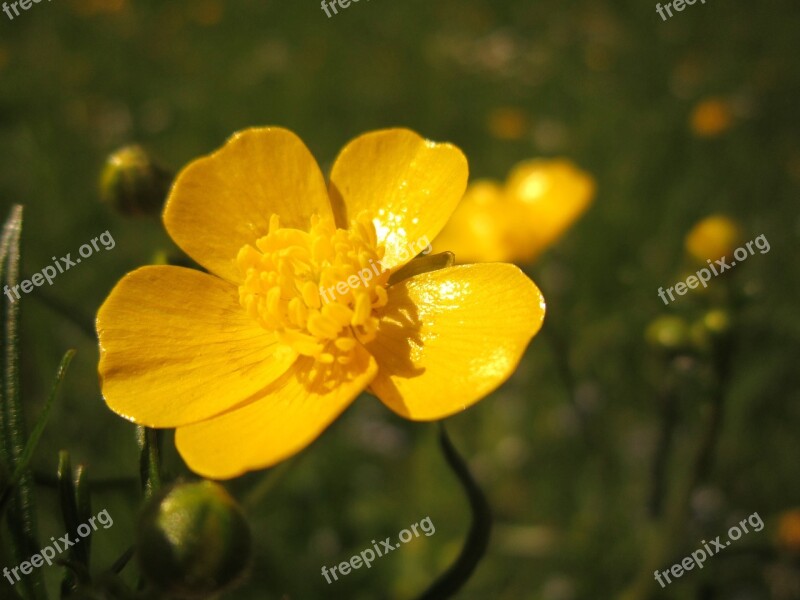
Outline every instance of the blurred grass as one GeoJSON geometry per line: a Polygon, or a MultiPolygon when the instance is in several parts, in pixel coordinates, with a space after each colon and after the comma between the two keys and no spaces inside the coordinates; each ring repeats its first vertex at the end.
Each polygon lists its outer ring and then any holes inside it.
{"type": "MultiPolygon", "coordinates": [[[[711,212],[725,212],[741,221],[748,240],[765,233],[772,251],[750,258],[730,275],[746,295],[717,462],[684,537],[688,552],[706,535],[722,534],[732,516],[760,512],[768,529],[742,542],[769,546],[779,511],[800,504],[798,359],[798,234],[800,65],[795,47],[800,15],[796,2],[694,4],[663,24],[652,3],[547,1],[359,2],[328,20],[315,2],[186,0],[95,3],[67,0],[37,4],[12,22],[0,15],[0,207],[4,215],[14,201],[26,204],[23,278],[108,229],[117,243],[59,277],[47,292],[89,321],[116,280],[172,244],[157,221],[125,221],[98,204],[95,180],[108,152],[136,140],[174,168],[218,147],[231,133],[246,126],[276,124],[298,132],[326,169],[347,139],[370,129],[401,125],[462,147],[475,177],[503,177],[514,162],[532,156],[567,156],[597,177],[599,194],[592,209],[531,272],[548,300],[548,325],[565,341],[577,389],[566,390],[546,337],[538,335],[512,380],[487,400],[449,422],[450,432],[483,483],[497,516],[491,551],[460,598],[614,598],[636,575],[645,549],[646,500],[658,422],[656,369],[644,348],[643,329],[661,312],[692,313],[696,301],[684,296],[667,311],[655,293],[681,278],[682,239],[693,222],[711,212]],[[687,126],[693,105],[709,96],[725,96],[736,110],[732,128],[716,139],[697,139],[687,126]],[[487,125],[494,110],[507,107],[520,110],[531,123],[517,139],[497,139],[487,125]],[[584,435],[570,395],[588,424],[584,435]]],[[[299,458],[250,514],[257,541],[257,558],[250,583],[230,598],[408,598],[425,587],[456,556],[469,519],[464,500],[437,450],[433,425],[405,423],[366,396],[299,458]],[[437,531],[328,586],[319,572],[428,515],[437,531]]],[[[31,413],[40,410],[60,357],[69,346],[79,350],[35,462],[38,472],[55,473],[57,450],[67,448],[93,479],[138,475],[133,427],[107,410],[98,393],[96,341],[32,296],[23,298],[23,397],[31,413]]],[[[731,555],[717,557],[661,592],[663,598],[781,598],[765,561],[731,555]]],[[[98,491],[93,506],[108,509],[116,524],[94,536],[95,563],[106,568],[124,551],[132,537],[138,497],[129,486],[125,492],[98,491]]],[[[672,477],[685,473],[703,420],[703,372],[682,399],[672,477]]],[[[63,534],[52,488],[40,492],[42,539],[63,534]]],[[[229,485],[240,499],[265,475],[251,474],[229,485]]],[[[172,473],[185,473],[173,450],[167,462],[172,473]]]]}

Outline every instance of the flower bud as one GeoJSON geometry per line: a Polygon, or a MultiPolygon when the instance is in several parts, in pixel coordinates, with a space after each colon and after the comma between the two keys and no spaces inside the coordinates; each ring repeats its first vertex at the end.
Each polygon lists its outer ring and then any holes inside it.
{"type": "Polygon", "coordinates": [[[692,324],[691,329],[691,336],[694,346],[700,350],[705,351],[713,348],[714,346],[724,342],[731,328],[731,319],[730,315],[727,311],[720,309],[713,309],[705,313],[699,320],[692,324]]]}
{"type": "Polygon", "coordinates": [[[681,317],[670,315],[664,315],[653,320],[648,326],[645,333],[645,337],[647,341],[652,347],[670,352],[676,352],[689,348],[690,342],[689,327],[685,320],[681,317]]]}
{"type": "Polygon", "coordinates": [[[172,178],[171,174],[153,162],[143,148],[137,145],[130,145],[117,150],[108,157],[100,179],[100,193],[103,202],[127,216],[158,215],[168,194],[172,178]]]}
{"type": "Polygon", "coordinates": [[[137,542],[137,555],[143,574],[156,589],[173,597],[186,599],[203,598],[220,592],[236,583],[245,573],[251,555],[251,537],[248,525],[240,508],[221,485],[204,480],[197,483],[179,484],[154,498],[145,508],[142,514],[137,542]]]}

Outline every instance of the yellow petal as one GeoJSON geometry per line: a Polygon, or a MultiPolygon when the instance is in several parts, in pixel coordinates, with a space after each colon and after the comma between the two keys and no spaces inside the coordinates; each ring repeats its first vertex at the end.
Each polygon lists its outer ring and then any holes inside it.
{"type": "Polygon", "coordinates": [[[713,260],[732,255],[742,239],[741,229],[735,221],[723,214],[713,214],[696,223],[686,235],[684,243],[687,252],[697,263],[704,263],[708,260],[713,260]]]}
{"type": "Polygon", "coordinates": [[[514,221],[523,225],[510,228],[507,243],[513,247],[515,261],[531,262],[544,250],[558,239],[585,211],[593,199],[595,187],[594,179],[567,160],[556,159],[552,160],[532,160],[518,164],[509,175],[506,186],[506,196],[521,207],[522,212],[514,217],[514,221]]]}
{"type": "Polygon", "coordinates": [[[235,260],[241,247],[268,233],[271,214],[279,214],[281,226],[308,230],[311,215],[316,213],[324,217],[333,217],[324,179],[314,159],[302,141],[290,131],[279,128],[257,128],[236,133],[219,151],[188,164],[177,177],[164,211],[164,223],[173,240],[197,262],[212,272],[232,282],[239,282],[240,276],[235,260]]]}
{"type": "Polygon", "coordinates": [[[436,420],[465,409],[498,387],[512,374],[529,342],[541,327],[545,310],[544,300],[536,286],[517,267],[507,264],[480,264],[458,266],[419,275],[390,287],[389,302],[382,314],[377,338],[365,347],[378,361],[379,371],[370,388],[390,408],[402,416],[414,420],[436,420]]]}
{"type": "Polygon", "coordinates": [[[467,161],[461,151],[453,145],[433,143],[406,129],[391,129],[367,133],[350,142],[340,153],[331,172],[330,195],[337,214],[337,225],[344,228],[363,211],[367,211],[375,225],[379,241],[386,245],[386,253],[381,265],[388,270],[404,264],[428,246],[446,223],[465,190],[468,174],[467,161]]]}
{"type": "Polygon", "coordinates": [[[97,325],[101,354],[99,367],[103,394],[109,407],[122,416],[141,424],[156,427],[173,427],[205,419],[222,412],[261,391],[285,372],[296,358],[292,353],[278,352],[269,334],[254,322],[239,305],[237,288],[221,279],[195,270],[166,266],[152,266],[139,269],[125,276],[115,287],[98,312],[97,325]]]}
{"type": "Polygon", "coordinates": [[[506,242],[506,232],[509,226],[519,227],[525,225],[518,220],[512,224],[506,217],[510,207],[503,195],[503,190],[497,182],[486,180],[479,180],[470,184],[463,198],[445,227],[433,243],[433,252],[451,251],[459,264],[475,262],[505,262],[514,260],[515,256],[511,248],[506,242]]]}
{"type": "Polygon", "coordinates": [[[314,367],[313,359],[302,356],[291,370],[266,390],[262,396],[246,405],[203,422],[179,428],[176,434],[177,448],[189,467],[202,476],[215,479],[228,479],[249,471],[271,466],[302,450],[314,440],[342,413],[373,378],[377,370],[375,360],[360,346],[356,346],[354,359],[343,368],[347,370],[346,376],[336,381],[310,378],[309,373],[314,367]]]}

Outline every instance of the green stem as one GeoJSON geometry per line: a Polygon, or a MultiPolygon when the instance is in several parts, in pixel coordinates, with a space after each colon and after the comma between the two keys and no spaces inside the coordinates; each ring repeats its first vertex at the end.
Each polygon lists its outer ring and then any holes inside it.
{"type": "Polygon", "coordinates": [[[661,522],[649,530],[648,549],[637,577],[627,590],[619,597],[623,600],[644,600],[654,595],[653,572],[657,569],[663,568],[680,542],[689,519],[692,493],[707,479],[710,473],[723,422],[725,398],[729,381],[732,350],[730,345],[726,344],[715,350],[714,365],[717,380],[711,401],[711,405],[690,471],[673,498],[672,503],[661,522]]]}
{"type": "Polygon", "coordinates": [[[488,546],[492,525],[492,518],[490,508],[485,496],[470,472],[464,460],[458,453],[448,436],[444,424],[440,423],[440,433],[439,440],[445,459],[457,477],[467,495],[472,515],[472,520],[470,529],[461,552],[455,561],[417,600],[442,600],[453,597],[469,579],[481,560],[488,546]]]}
{"type": "Polygon", "coordinates": [[[137,444],[140,452],[139,459],[139,463],[142,486],[144,492],[145,498],[150,498],[162,485],[160,450],[161,443],[160,438],[160,434],[158,430],[141,426],[137,426],[136,431],[137,444]]]}
{"type": "Polygon", "coordinates": [[[266,471],[259,481],[245,496],[242,503],[247,509],[256,509],[261,503],[290,471],[295,466],[309,453],[304,453],[298,456],[283,462],[272,468],[266,471]]]}

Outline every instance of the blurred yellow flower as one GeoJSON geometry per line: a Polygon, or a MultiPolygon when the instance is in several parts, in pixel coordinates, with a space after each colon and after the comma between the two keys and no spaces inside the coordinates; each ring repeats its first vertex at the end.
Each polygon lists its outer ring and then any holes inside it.
{"type": "Polygon", "coordinates": [[[685,237],[685,248],[688,254],[699,263],[716,260],[724,256],[730,256],[741,242],[741,232],[737,223],[725,215],[716,214],[707,217],[695,224],[685,237]]]}
{"type": "Polygon", "coordinates": [[[592,177],[564,159],[525,161],[515,166],[510,173],[505,184],[488,180],[479,180],[471,184],[453,216],[434,244],[435,251],[449,250],[455,253],[458,262],[483,262],[506,261],[525,263],[531,262],[558,239],[567,229],[589,207],[594,195],[595,183],[592,177]]]}
{"type": "Polygon", "coordinates": [[[515,266],[506,264],[453,266],[404,278],[398,272],[413,256],[414,240],[431,239],[441,230],[463,194],[468,176],[466,159],[456,146],[428,142],[410,130],[394,129],[367,133],[348,143],[335,161],[328,186],[308,149],[293,133],[276,127],[238,132],[218,151],[187,166],[177,178],[164,211],[164,225],[175,242],[211,274],[175,266],[148,266],[127,274],[112,291],[97,314],[102,390],[109,408],[128,419],[150,427],[176,428],[176,446],[191,469],[209,478],[227,478],[275,464],[307,446],[366,388],[399,415],[414,420],[436,420],[463,410],[491,392],[510,376],[544,317],[544,301],[537,287],[515,266]],[[364,276],[377,259],[383,270],[373,278],[364,276]],[[322,297],[321,290],[335,288],[332,301],[322,297]]]}
{"type": "Polygon", "coordinates": [[[800,508],[796,508],[785,512],[780,516],[777,531],[778,544],[783,548],[792,552],[800,553],[800,508]]]}
{"type": "Polygon", "coordinates": [[[732,113],[729,103],[720,98],[710,98],[700,102],[693,108],[690,120],[691,128],[694,134],[700,137],[714,137],[719,135],[726,131],[730,126],[732,122],[732,113]]]}

